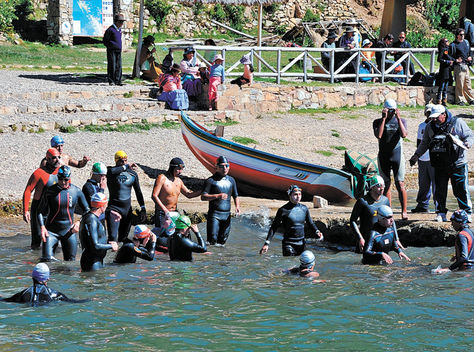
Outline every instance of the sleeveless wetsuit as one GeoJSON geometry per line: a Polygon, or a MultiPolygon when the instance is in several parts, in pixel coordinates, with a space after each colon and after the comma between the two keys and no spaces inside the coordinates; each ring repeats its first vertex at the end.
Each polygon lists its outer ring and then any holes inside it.
{"type": "Polygon", "coordinates": [[[94,271],[103,267],[103,260],[105,257],[108,250],[112,249],[112,245],[107,243],[107,236],[103,225],[99,218],[91,212],[84,214],[81,220],[79,235],[81,246],[83,250],[80,261],[82,271],[94,271]]]}
{"type": "Polygon", "coordinates": [[[106,218],[108,235],[110,241],[117,241],[122,242],[128,237],[131,225],[132,208],[131,207],[131,190],[134,189],[139,205],[144,206],[144,199],[140,187],[137,173],[127,165],[122,166],[108,167],[107,176],[107,184],[109,191],[110,198],[106,212],[106,218]],[[112,219],[110,213],[113,210],[123,215],[120,221],[116,222],[112,219]]]}
{"type": "Polygon", "coordinates": [[[301,254],[305,249],[305,233],[304,228],[306,222],[315,234],[318,230],[312,219],[307,207],[301,203],[295,204],[289,202],[277,210],[277,213],[267,235],[266,241],[270,241],[280,226],[283,226],[283,231],[282,250],[283,256],[296,256],[301,254]]]}
{"type": "Polygon", "coordinates": [[[152,242],[150,239],[145,246],[141,245],[136,247],[132,241],[128,239],[126,239],[121,247],[117,253],[114,263],[135,263],[137,258],[137,257],[148,261],[152,261],[154,259],[156,242],[152,242]]]}
{"type": "Polygon", "coordinates": [[[231,216],[230,212],[231,208],[231,198],[237,199],[238,195],[236,183],[232,176],[222,176],[217,173],[207,179],[203,190],[202,194],[213,194],[226,193],[228,197],[225,199],[218,199],[210,201],[207,219],[207,241],[212,245],[217,243],[224,244],[227,240],[230,232],[231,222],[231,216]]]}
{"type": "Polygon", "coordinates": [[[458,233],[455,240],[456,260],[449,268],[450,270],[461,269],[474,269],[474,233],[470,228],[466,226],[463,230],[458,233]]]}
{"type": "Polygon", "coordinates": [[[38,219],[40,226],[45,225],[49,235],[42,248],[42,261],[49,261],[54,259],[53,255],[60,240],[63,252],[64,260],[68,261],[75,260],[77,249],[77,240],[76,235],[70,233],[70,229],[74,222],[74,211],[78,203],[84,209],[90,211],[83,193],[77,186],[71,185],[66,189],[61,188],[57,183],[49,188],[43,195],[39,206],[38,219]],[[45,221],[45,214],[49,214],[48,215],[45,221]]]}
{"type": "Polygon", "coordinates": [[[57,168],[50,170],[46,168],[37,168],[29,179],[23,195],[23,207],[24,213],[28,211],[32,192],[34,192],[33,199],[31,204],[30,217],[31,239],[31,249],[39,249],[41,245],[41,227],[37,220],[39,202],[41,198],[42,192],[57,182],[57,177],[56,175],[59,169],[57,168]]]}
{"type": "Polygon", "coordinates": [[[168,241],[168,248],[169,252],[170,260],[183,261],[192,261],[192,253],[203,253],[207,251],[206,245],[199,232],[195,234],[197,238],[197,244],[190,239],[179,233],[175,233],[171,235],[168,241]]]}
{"type": "Polygon", "coordinates": [[[50,288],[43,284],[35,283],[34,285],[28,288],[23,290],[8,298],[3,299],[3,301],[15,303],[27,303],[32,306],[42,305],[48,303],[55,301],[65,301],[73,303],[85,302],[87,300],[76,300],[70,299],[62,293],[50,288]]]}
{"type": "Polygon", "coordinates": [[[378,223],[374,225],[374,229],[371,231],[371,235],[368,241],[366,241],[364,248],[362,262],[364,264],[380,264],[383,259],[382,252],[388,253],[392,250],[398,253],[402,252],[397,243],[396,234],[393,227],[385,228],[378,223]]]}

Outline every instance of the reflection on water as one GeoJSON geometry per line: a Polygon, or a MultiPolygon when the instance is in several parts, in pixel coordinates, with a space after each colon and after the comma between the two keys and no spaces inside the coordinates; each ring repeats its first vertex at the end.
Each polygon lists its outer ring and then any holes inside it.
{"type": "MultiPolygon", "coordinates": [[[[90,302],[82,304],[57,304],[46,307],[29,308],[0,302],[0,341],[4,350],[13,351],[54,349],[59,350],[93,350],[230,351],[315,349],[319,347],[328,350],[357,351],[362,349],[391,351],[472,349],[473,338],[472,273],[456,273],[440,276],[431,275],[430,270],[440,264],[447,265],[453,248],[407,248],[407,254],[413,259],[411,264],[397,262],[391,267],[361,266],[359,254],[344,252],[338,253],[316,248],[317,269],[328,282],[315,284],[304,279],[282,275],[281,269],[297,265],[297,258],[281,258],[281,249],[277,239],[272,242],[268,255],[262,257],[257,254],[266,235],[265,219],[253,216],[251,220],[234,220],[230,240],[225,248],[211,248],[212,255],[194,255],[194,263],[170,263],[165,255],[152,262],[139,261],[136,265],[117,266],[111,265],[97,273],[80,274],[78,262],[52,264],[51,286],[74,298],[90,298],[90,302]]],[[[1,239],[0,258],[3,276],[0,286],[0,295],[7,296],[30,284],[30,272],[40,253],[26,250],[30,239],[21,233],[28,231],[22,222],[6,223],[0,232],[21,235],[1,239]]],[[[106,262],[113,261],[113,255],[108,255],[106,262]]]]}

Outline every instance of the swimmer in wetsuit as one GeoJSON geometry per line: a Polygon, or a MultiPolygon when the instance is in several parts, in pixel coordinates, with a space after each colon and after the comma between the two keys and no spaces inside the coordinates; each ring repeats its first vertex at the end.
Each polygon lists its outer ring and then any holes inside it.
{"type": "MultiPolygon", "coordinates": [[[[83,159],[79,160],[79,161],[71,157],[70,155],[63,153],[64,145],[64,139],[60,136],[55,135],[50,142],[51,148],[55,148],[59,153],[61,157],[61,164],[66,165],[71,167],[80,168],[84,167],[90,159],[88,156],[83,156],[83,159]]],[[[40,167],[44,166],[47,160],[43,159],[40,164],[40,167]]]]}
{"type": "Polygon", "coordinates": [[[219,244],[224,245],[228,238],[230,232],[231,222],[231,197],[233,197],[235,205],[235,211],[236,215],[240,214],[240,202],[238,195],[236,183],[233,177],[228,174],[230,166],[227,158],[223,156],[218,156],[216,164],[216,173],[211,177],[206,180],[204,188],[201,195],[201,200],[205,201],[209,201],[209,208],[207,218],[207,242],[211,245],[219,244]]]}
{"type": "Polygon", "coordinates": [[[31,231],[31,249],[39,249],[41,246],[41,228],[37,220],[38,208],[42,193],[49,187],[57,182],[56,174],[60,165],[60,154],[56,149],[50,148],[46,154],[46,161],[45,166],[36,169],[29,179],[23,195],[23,218],[25,222],[30,223],[31,231]],[[30,211],[29,207],[32,191],[34,193],[30,211]]]}
{"type": "Polygon", "coordinates": [[[19,303],[27,303],[32,306],[44,305],[45,304],[56,301],[63,301],[73,303],[81,303],[89,300],[77,300],[71,299],[62,293],[48,287],[47,282],[50,276],[50,271],[48,266],[44,263],[39,263],[34,268],[32,274],[33,286],[23,290],[8,298],[1,299],[6,302],[19,303]]]}
{"type": "Polygon", "coordinates": [[[38,221],[41,227],[41,233],[43,244],[41,261],[48,261],[57,260],[53,255],[60,240],[62,246],[64,261],[74,261],[77,250],[77,239],[74,234],[78,232],[79,228],[79,223],[74,223],[74,213],[77,203],[88,212],[89,207],[81,190],[76,186],[70,184],[71,171],[68,166],[62,165],[58,171],[58,183],[50,187],[42,196],[38,210],[38,221]]]}
{"type": "Polygon", "coordinates": [[[358,249],[361,254],[364,247],[365,243],[369,238],[374,225],[377,223],[377,210],[382,205],[390,205],[388,198],[383,195],[385,185],[382,176],[376,175],[371,178],[368,181],[369,192],[364,196],[358,199],[353,208],[350,219],[350,224],[352,232],[358,239],[358,249]],[[359,218],[359,226],[356,224],[359,218]]]}
{"type": "Polygon", "coordinates": [[[387,99],[384,104],[384,108],[382,111],[382,118],[376,119],[373,123],[373,128],[375,136],[379,142],[378,163],[379,167],[379,171],[385,182],[385,188],[384,193],[391,202],[391,193],[390,189],[391,183],[390,175],[392,169],[394,174],[395,185],[398,192],[402,213],[402,220],[408,220],[407,209],[407,195],[404,182],[405,172],[405,160],[403,152],[403,140],[407,135],[407,124],[406,120],[400,117],[400,112],[394,99],[387,99]]]}
{"type": "Polygon", "coordinates": [[[169,164],[169,168],[167,172],[158,176],[154,184],[152,195],[152,199],[155,204],[155,227],[161,227],[161,225],[170,212],[177,212],[178,195],[182,194],[189,199],[199,196],[202,190],[191,192],[184,184],[180,177],[181,176],[185,166],[181,158],[173,158],[169,164]]]}
{"type": "Polygon", "coordinates": [[[178,212],[169,212],[162,223],[160,227],[156,227],[151,230],[156,236],[156,250],[163,253],[168,253],[168,240],[173,233],[174,233],[176,229],[175,224],[180,215],[178,212]]]}
{"type": "Polygon", "coordinates": [[[208,251],[205,243],[201,236],[197,227],[195,224],[191,225],[191,220],[186,215],[181,215],[176,222],[176,232],[172,235],[170,237],[168,241],[168,247],[170,260],[175,261],[192,261],[192,253],[204,253],[208,251]],[[190,238],[191,229],[195,234],[197,239],[197,243],[193,242],[190,238]]]}
{"type": "Polygon", "coordinates": [[[107,186],[107,178],[106,176],[107,172],[107,167],[102,162],[97,162],[93,164],[92,170],[92,174],[91,178],[86,181],[82,188],[82,192],[83,192],[90,207],[91,196],[95,194],[100,193],[105,193],[105,189],[107,186]]]}
{"type": "Polygon", "coordinates": [[[322,240],[323,236],[312,220],[310,213],[307,207],[300,203],[302,196],[302,191],[300,187],[296,185],[291,185],[287,191],[290,201],[278,210],[273,222],[270,228],[265,242],[259,253],[262,254],[267,253],[270,242],[278,228],[282,225],[284,228],[282,244],[282,252],[283,256],[296,256],[301,254],[305,249],[305,234],[304,229],[305,223],[308,224],[312,231],[322,240]]]}
{"type": "Polygon", "coordinates": [[[114,263],[135,263],[137,258],[140,258],[149,261],[153,261],[155,254],[155,250],[157,238],[155,234],[145,225],[136,225],[134,232],[133,240],[126,239],[118,252],[114,261],[114,263]]]}
{"type": "Polygon", "coordinates": [[[363,264],[380,264],[384,262],[392,265],[393,261],[388,253],[392,250],[396,252],[399,255],[400,259],[410,260],[398,245],[393,227],[393,213],[390,207],[383,205],[379,207],[377,215],[378,221],[374,226],[369,239],[365,244],[362,261],[363,264]]]}
{"type": "Polygon", "coordinates": [[[309,250],[305,250],[300,256],[300,266],[287,270],[288,274],[298,275],[302,277],[309,278],[318,278],[320,273],[314,271],[315,263],[315,257],[313,253],[309,250]]]}
{"type": "Polygon", "coordinates": [[[140,186],[138,176],[136,172],[137,166],[135,163],[128,163],[128,155],[123,151],[119,151],[115,153],[115,160],[116,166],[112,167],[108,167],[107,176],[107,183],[110,197],[108,207],[106,210],[106,218],[108,235],[110,241],[122,242],[128,237],[131,226],[132,211],[131,202],[131,190],[134,189],[138,202],[141,207],[140,216],[140,221],[143,222],[146,217],[146,210],[143,195],[140,186]],[[116,215],[121,219],[116,221],[116,215]]]}
{"type": "Polygon", "coordinates": [[[100,220],[101,215],[104,213],[107,206],[107,197],[102,193],[94,193],[91,198],[91,210],[82,216],[79,231],[79,236],[82,249],[83,249],[80,261],[82,272],[98,270],[104,266],[103,261],[108,250],[117,251],[118,249],[118,243],[113,241],[107,243],[107,235],[103,224],[100,220]]]}
{"type": "Polygon", "coordinates": [[[469,216],[465,210],[458,209],[451,215],[451,222],[452,226],[457,232],[455,240],[455,254],[451,259],[454,263],[449,266],[449,268],[440,268],[433,271],[434,273],[439,274],[457,270],[474,269],[474,232],[469,226],[469,216]]]}

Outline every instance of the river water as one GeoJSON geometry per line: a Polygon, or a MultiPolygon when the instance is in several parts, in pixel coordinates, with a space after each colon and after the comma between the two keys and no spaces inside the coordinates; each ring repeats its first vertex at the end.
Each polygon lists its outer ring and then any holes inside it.
{"type": "MultiPolygon", "coordinates": [[[[123,266],[110,265],[96,273],[80,273],[78,262],[51,264],[52,273],[49,285],[72,298],[91,300],[80,304],[57,304],[34,308],[0,302],[0,350],[11,351],[38,350],[165,351],[259,351],[322,350],[357,351],[422,351],[472,350],[474,321],[473,312],[472,272],[432,275],[430,270],[441,264],[446,267],[454,248],[408,248],[406,254],[413,259],[409,264],[401,263],[394,253],[395,264],[391,266],[362,266],[358,254],[314,248],[318,270],[326,282],[314,283],[306,279],[283,274],[282,269],[297,266],[297,258],[282,258],[279,238],[274,238],[267,256],[257,255],[266,235],[267,221],[261,218],[242,217],[234,220],[231,235],[226,247],[211,248],[212,255],[195,254],[193,263],[169,262],[166,255],[159,255],[155,261],[123,266]]],[[[3,278],[0,282],[0,296],[8,296],[31,284],[30,272],[40,253],[27,250],[29,239],[26,226],[18,221],[5,223],[0,232],[4,235],[14,236],[1,238],[0,258],[3,278]]],[[[114,254],[108,254],[106,263],[112,262],[114,254]]]]}

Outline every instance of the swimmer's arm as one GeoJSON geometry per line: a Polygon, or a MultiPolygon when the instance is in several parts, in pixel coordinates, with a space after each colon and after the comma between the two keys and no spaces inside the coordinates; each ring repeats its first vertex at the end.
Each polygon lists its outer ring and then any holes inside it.
{"type": "Polygon", "coordinates": [[[195,233],[198,243],[196,243],[187,238],[181,238],[182,245],[183,245],[186,249],[196,253],[203,253],[207,252],[207,249],[204,241],[201,236],[199,232],[195,232],[195,233]]]}
{"type": "Polygon", "coordinates": [[[234,199],[235,209],[236,214],[240,214],[240,199],[239,197],[235,197],[234,199]]]}
{"type": "Polygon", "coordinates": [[[86,224],[85,227],[90,236],[91,241],[93,246],[95,250],[108,250],[112,249],[112,245],[108,243],[104,244],[99,242],[98,227],[98,222],[94,223],[96,224],[89,225],[91,224],[86,224]]]}
{"type": "Polygon", "coordinates": [[[137,199],[138,202],[142,209],[142,211],[145,210],[145,204],[143,195],[140,187],[138,175],[135,172],[135,180],[133,184],[133,186],[137,199]]]}
{"type": "Polygon", "coordinates": [[[197,197],[201,195],[202,191],[203,190],[192,191],[187,188],[181,180],[181,184],[180,193],[187,197],[189,199],[197,197]]]}
{"type": "Polygon", "coordinates": [[[87,164],[90,159],[89,157],[85,156],[81,160],[77,160],[69,156],[68,165],[76,168],[82,168],[87,165],[87,164]]]}
{"type": "Polygon", "coordinates": [[[265,244],[266,245],[268,246],[274,235],[277,230],[281,224],[282,222],[282,212],[281,208],[279,208],[273,222],[268,232],[265,244]]]}
{"type": "Polygon", "coordinates": [[[310,213],[309,209],[307,209],[306,216],[306,221],[312,230],[314,234],[319,236],[320,239],[323,236],[321,232],[316,225],[313,220],[310,213]]]}
{"type": "Polygon", "coordinates": [[[360,212],[361,206],[360,200],[358,200],[354,206],[351,213],[350,220],[350,226],[353,233],[356,237],[357,235],[361,250],[363,249],[365,242],[365,241],[361,233],[358,225],[357,224],[357,220],[360,216],[360,212]]]}
{"type": "Polygon", "coordinates": [[[155,242],[150,239],[147,243],[145,247],[142,246],[134,248],[136,252],[136,256],[142,259],[149,261],[153,261],[155,253],[156,241],[156,235],[155,238],[155,242]]]}
{"type": "Polygon", "coordinates": [[[375,236],[371,235],[363,251],[366,254],[373,255],[377,255],[377,254],[382,256],[383,254],[383,252],[377,252],[373,251],[374,240],[375,236]]]}
{"type": "Polygon", "coordinates": [[[228,195],[225,193],[220,193],[214,194],[202,193],[201,196],[201,200],[206,201],[211,201],[221,199],[228,195]]]}
{"type": "Polygon", "coordinates": [[[169,211],[166,207],[161,201],[158,196],[166,180],[166,176],[164,174],[160,174],[156,179],[154,184],[151,199],[152,197],[153,202],[157,205],[166,213],[170,212],[169,211]]]}
{"type": "Polygon", "coordinates": [[[30,177],[26,186],[25,190],[23,194],[23,214],[26,214],[26,212],[29,212],[29,206],[31,198],[32,191],[35,189],[39,179],[39,178],[34,172],[30,177]]]}
{"type": "Polygon", "coordinates": [[[468,242],[466,237],[461,235],[458,235],[459,240],[461,245],[461,248],[460,255],[457,257],[455,262],[449,266],[449,270],[453,271],[453,270],[457,269],[463,265],[464,263],[468,262],[468,254],[469,256],[468,249],[468,242]]]}
{"type": "Polygon", "coordinates": [[[120,174],[120,173],[129,169],[130,168],[128,164],[124,164],[126,165],[112,167],[112,166],[107,167],[107,177],[120,174]]]}
{"type": "Polygon", "coordinates": [[[90,211],[89,205],[84,194],[81,190],[78,189],[78,202],[81,208],[83,209],[84,213],[84,214],[90,211]]]}

